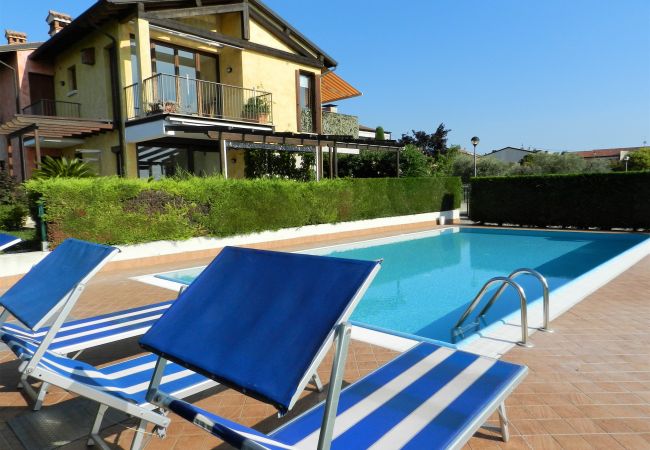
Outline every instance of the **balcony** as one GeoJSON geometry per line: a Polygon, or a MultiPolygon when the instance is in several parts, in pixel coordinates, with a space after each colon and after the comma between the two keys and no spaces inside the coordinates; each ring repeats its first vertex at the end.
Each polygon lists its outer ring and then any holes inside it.
{"type": "Polygon", "coordinates": [[[26,115],[39,116],[57,117],[80,118],[80,113],[81,105],[78,103],[42,99],[22,109],[22,114],[26,115]]]}
{"type": "Polygon", "coordinates": [[[165,74],[157,74],[143,81],[142,87],[137,83],[125,88],[127,115],[127,121],[160,114],[174,114],[241,122],[269,125],[273,124],[272,105],[272,94],[267,92],[233,86],[207,81],[165,74]]]}

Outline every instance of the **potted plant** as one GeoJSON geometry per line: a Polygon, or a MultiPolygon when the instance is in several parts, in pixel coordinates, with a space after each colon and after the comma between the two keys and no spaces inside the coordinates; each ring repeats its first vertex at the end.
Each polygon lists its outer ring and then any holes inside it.
{"type": "Polygon", "coordinates": [[[178,110],[178,103],[171,101],[167,101],[157,100],[157,101],[149,103],[148,115],[151,115],[165,113],[176,113],[178,110]]]}
{"type": "Polygon", "coordinates": [[[270,106],[266,98],[257,96],[255,97],[251,97],[244,106],[243,111],[243,115],[246,119],[250,119],[262,124],[269,123],[270,106]]]}

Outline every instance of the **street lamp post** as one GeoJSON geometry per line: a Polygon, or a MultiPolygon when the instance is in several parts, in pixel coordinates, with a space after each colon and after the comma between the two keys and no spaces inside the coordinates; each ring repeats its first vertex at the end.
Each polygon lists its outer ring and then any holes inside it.
{"type": "Polygon", "coordinates": [[[479,137],[475,136],[471,138],[471,142],[474,148],[473,160],[474,164],[474,177],[478,176],[477,175],[477,161],[476,148],[480,141],[479,137]]]}
{"type": "Polygon", "coordinates": [[[629,155],[627,155],[624,157],[625,165],[625,172],[628,172],[628,163],[630,159],[629,155]]]}

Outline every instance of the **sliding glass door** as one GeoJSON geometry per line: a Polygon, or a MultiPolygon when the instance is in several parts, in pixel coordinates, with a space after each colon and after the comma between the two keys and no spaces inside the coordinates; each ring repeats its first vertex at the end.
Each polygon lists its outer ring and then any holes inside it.
{"type": "Polygon", "coordinates": [[[206,95],[207,92],[216,91],[216,86],[211,83],[218,82],[218,56],[207,54],[190,49],[157,42],[152,42],[152,69],[154,73],[161,74],[157,84],[158,96],[171,103],[165,106],[167,111],[191,115],[202,114],[204,108],[214,101],[214,95],[206,95]]]}

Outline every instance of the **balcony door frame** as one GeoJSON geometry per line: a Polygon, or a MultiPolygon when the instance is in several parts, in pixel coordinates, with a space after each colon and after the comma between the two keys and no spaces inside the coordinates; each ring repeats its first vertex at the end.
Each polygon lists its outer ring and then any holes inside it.
{"type": "Polygon", "coordinates": [[[301,82],[301,78],[305,76],[309,78],[312,85],[310,96],[310,100],[313,106],[311,111],[312,125],[312,130],[307,132],[318,133],[322,133],[322,127],[321,94],[321,75],[309,71],[297,70],[296,73],[296,88],[297,122],[297,128],[298,132],[306,132],[301,129],[302,125],[302,113],[303,107],[301,99],[302,97],[301,93],[302,89],[301,82]]]}

